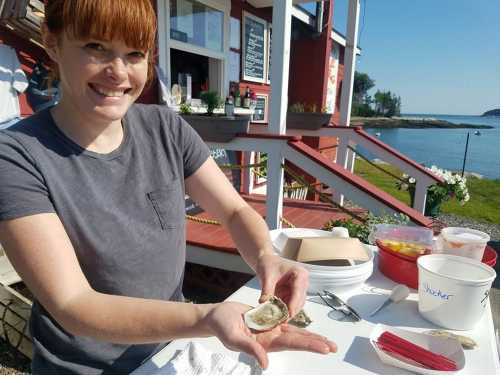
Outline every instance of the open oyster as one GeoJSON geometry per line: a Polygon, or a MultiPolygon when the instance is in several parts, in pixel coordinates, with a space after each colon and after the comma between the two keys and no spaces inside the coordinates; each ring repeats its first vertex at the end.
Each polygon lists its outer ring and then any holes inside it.
{"type": "Polygon", "coordinates": [[[264,331],[269,330],[286,321],[289,317],[288,309],[285,303],[277,297],[271,297],[269,300],[248,311],[244,315],[244,320],[246,325],[250,328],[257,331],[264,331]]]}

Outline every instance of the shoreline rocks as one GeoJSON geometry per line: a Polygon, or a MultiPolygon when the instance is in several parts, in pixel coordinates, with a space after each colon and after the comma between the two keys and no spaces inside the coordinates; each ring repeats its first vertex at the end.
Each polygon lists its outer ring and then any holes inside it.
{"type": "Polygon", "coordinates": [[[436,128],[443,128],[458,129],[462,128],[473,129],[491,129],[495,127],[487,125],[463,124],[455,124],[444,120],[440,120],[432,118],[411,118],[395,117],[391,118],[379,117],[351,117],[351,126],[361,126],[365,128],[411,128],[415,129],[436,128]]]}

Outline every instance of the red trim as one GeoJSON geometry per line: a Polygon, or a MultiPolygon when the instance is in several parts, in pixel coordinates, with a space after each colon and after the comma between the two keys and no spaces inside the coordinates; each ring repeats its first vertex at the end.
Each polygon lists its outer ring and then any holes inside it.
{"type": "MultiPolygon", "coordinates": [[[[312,228],[321,228],[322,225],[329,220],[334,220],[350,217],[327,203],[319,202],[307,201],[285,198],[283,201],[283,216],[299,227],[312,228]]],[[[187,220],[186,227],[186,238],[187,244],[205,249],[238,255],[235,245],[228,232],[221,226],[201,223],[189,220],[187,220]]],[[[241,194],[242,198],[263,217],[265,217],[266,203],[266,197],[262,195],[248,194],[241,194]]],[[[199,218],[210,219],[214,219],[211,215],[205,212],[195,215],[199,218]]],[[[362,209],[354,209],[351,211],[361,214],[367,211],[362,209]]]]}
{"type": "Polygon", "coordinates": [[[409,207],[392,196],[366,181],[360,177],[355,175],[329,160],[318,152],[300,141],[288,141],[289,146],[299,152],[349,183],[390,207],[397,211],[401,212],[408,216],[413,222],[426,227],[431,227],[432,223],[432,220],[426,217],[414,209],[409,207]]]}

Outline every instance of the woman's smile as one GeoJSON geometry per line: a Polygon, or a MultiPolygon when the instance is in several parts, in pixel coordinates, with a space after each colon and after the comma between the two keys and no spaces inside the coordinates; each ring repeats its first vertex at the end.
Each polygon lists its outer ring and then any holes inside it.
{"type": "Polygon", "coordinates": [[[94,83],[89,83],[90,88],[97,93],[105,97],[115,98],[119,98],[123,96],[131,90],[131,88],[108,88],[104,86],[94,83]]]}

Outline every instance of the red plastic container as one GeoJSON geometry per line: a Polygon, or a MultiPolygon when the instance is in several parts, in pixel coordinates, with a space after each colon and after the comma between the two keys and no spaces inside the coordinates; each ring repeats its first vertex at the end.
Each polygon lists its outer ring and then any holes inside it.
{"type": "Polygon", "coordinates": [[[486,246],[482,260],[482,262],[492,267],[493,267],[496,265],[497,259],[497,254],[495,250],[491,247],[490,246],[486,246]]]}
{"type": "MultiPolygon", "coordinates": [[[[418,257],[412,258],[398,254],[382,246],[378,243],[379,252],[378,263],[379,270],[388,278],[398,283],[404,284],[413,289],[418,289],[418,270],[416,262],[418,257]]],[[[497,259],[497,254],[494,249],[489,246],[486,246],[482,262],[492,267],[495,266],[497,259]]]]}
{"type": "Polygon", "coordinates": [[[378,266],[380,271],[388,278],[398,283],[404,284],[411,288],[416,289],[418,288],[418,271],[416,261],[418,257],[413,258],[398,254],[377,243],[379,249],[378,266]]]}

